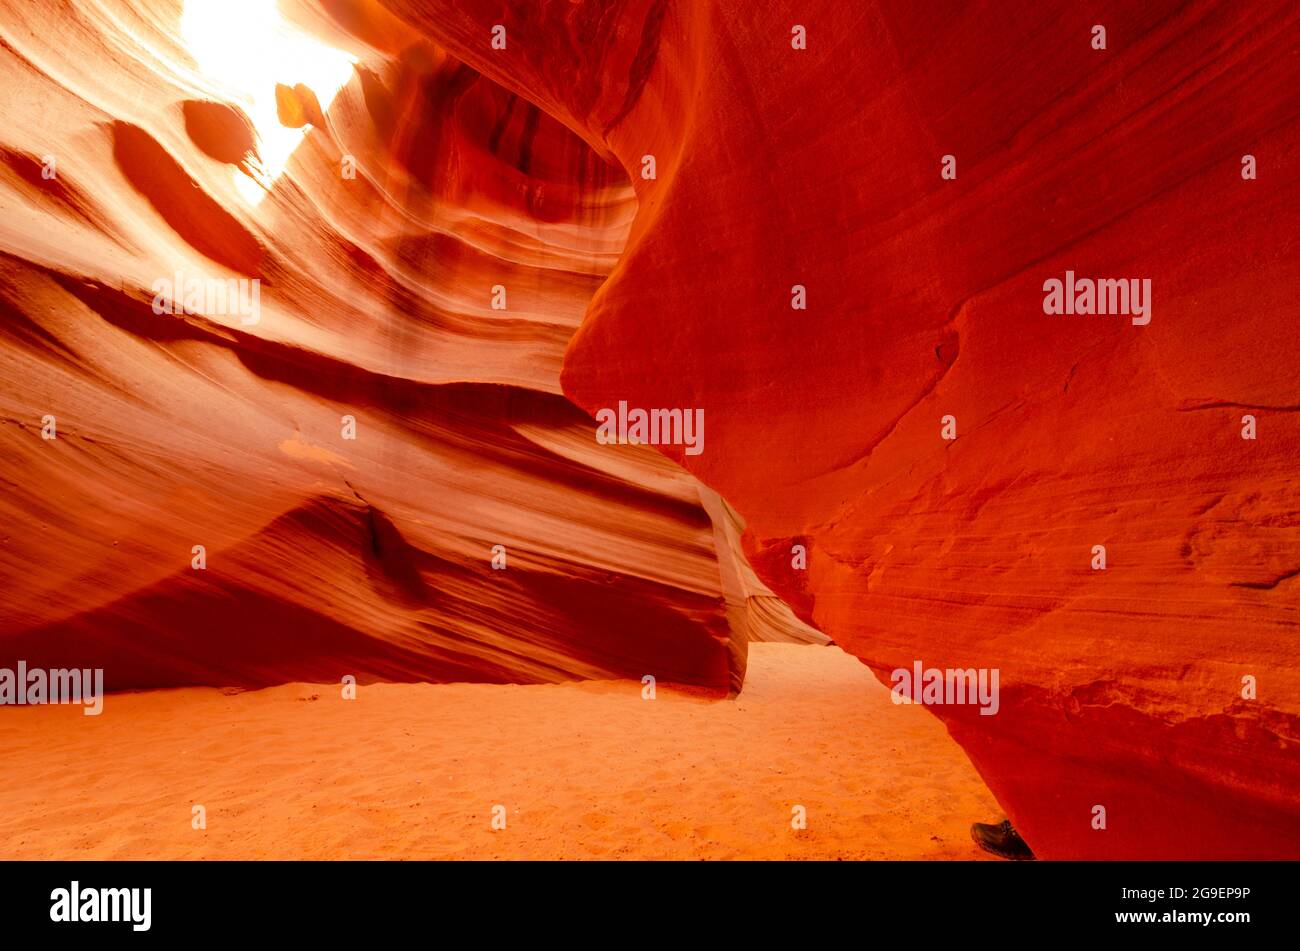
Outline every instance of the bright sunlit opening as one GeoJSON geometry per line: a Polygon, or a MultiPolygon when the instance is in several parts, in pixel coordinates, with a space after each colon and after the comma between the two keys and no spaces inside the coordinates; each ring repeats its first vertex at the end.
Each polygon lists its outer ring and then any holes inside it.
{"type": "Polygon", "coordinates": [[[260,184],[236,169],[233,180],[240,193],[253,205],[261,201],[307,132],[281,125],[277,113],[275,85],[306,84],[316,95],[322,110],[326,110],[351,76],[355,58],[316,39],[282,19],[275,0],[186,0],[181,21],[182,38],[205,78],[226,87],[229,95],[243,106],[257,131],[261,168],[253,170],[263,179],[260,184]]]}

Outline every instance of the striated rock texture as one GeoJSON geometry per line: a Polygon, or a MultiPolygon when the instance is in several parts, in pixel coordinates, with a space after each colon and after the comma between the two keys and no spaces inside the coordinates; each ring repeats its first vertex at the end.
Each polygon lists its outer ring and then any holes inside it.
{"type": "Polygon", "coordinates": [[[644,673],[736,688],[746,635],[816,639],[777,600],[857,654],[885,681],[900,666],[997,668],[1000,707],[932,706],[1042,858],[1300,857],[1300,462],[1297,209],[1300,205],[1300,14],[1291,3],[975,3],[620,0],[283,0],[277,15],[349,57],[338,91],[314,77],[261,75],[252,99],[232,94],[269,60],[255,54],[230,66],[202,41],[222,24],[176,2],[24,4],[2,4],[0,285],[4,655],[46,664],[102,658],[119,684],[254,683],[331,677],[538,679],[644,673]],[[588,414],[617,404],[706,410],[704,454],[601,445],[597,446],[588,414]],[[177,269],[264,280],[260,323],[225,314],[154,316],[150,282],[177,269]],[[1043,283],[1066,274],[1152,280],[1151,321],[1043,313],[1043,283]],[[207,572],[189,569],[190,545],[207,545],[207,572]],[[508,571],[488,567],[494,544],[509,550],[508,571]],[[40,439],[44,415],[58,417],[58,440],[40,439]],[[357,416],[357,440],[340,439],[345,414],[357,416]],[[494,285],[508,289],[508,308],[492,309],[494,285]]]}
{"type": "Polygon", "coordinates": [[[628,169],[640,201],[626,252],[595,298],[564,362],[564,391],[590,413],[614,405],[704,408],[709,438],[700,457],[664,447],[748,519],[746,541],[760,576],[802,615],[887,678],[899,666],[998,668],[1000,712],[985,717],[969,706],[934,706],[1028,841],[1043,858],[1300,857],[1300,384],[1296,300],[1300,285],[1300,13],[1293,4],[953,3],[420,2],[386,0],[385,6],[487,75],[530,99],[628,169]],[[1044,281],[1066,274],[1152,280],[1151,319],[1044,314],[1044,281]],[[807,571],[791,568],[794,544],[808,547],[807,571]],[[492,25],[507,27],[507,49],[490,47],[492,25]],[[793,285],[806,287],[807,310],[791,309],[793,285]],[[641,178],[644,155],[656,157],[656,179],[641,178]],[[956,440],[940,437],[943,417],[954,416],[956,440]],[[792,48],[794,26],[806,28],[807,49],[792,48]],[[1256,418],[1257,439],[1241,438],[1246,415],[1256,418]],[[1095,545],[1107,548],[1106,569],[1093,569],[1095,545]],[[945,155],[955,157],[956,178],[940,177],[945,155]],[[1243,178],[1244,155],[1254,156],[1258,177],[1243,178]]]}
{"type": "Polygon", "coordinates": [[[104,667],[109,688],[385,679],[527,682],[627,675],[739,690],[748,639],[826,640],[796,619],[743,562],[740,520],[691,476],[647,447],[597,445],[588,418],[559,393],[562,352],[624,246],[637,202],[624,172],[561,123],[373,6],[201,2],[0,4],[0,64],[7,91],[0,109],[0,587],[0,665],[104,667]],[[259,281],[255,315],[250,282],[224,302],[203,295],[177,313],[155,313],[193,279],[259,281]]]}

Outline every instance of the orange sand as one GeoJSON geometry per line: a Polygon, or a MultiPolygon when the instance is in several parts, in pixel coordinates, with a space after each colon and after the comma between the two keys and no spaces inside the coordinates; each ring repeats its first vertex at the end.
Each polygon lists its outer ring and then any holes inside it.
{"type": "Polygon", "coordinates": [[[737,701],[717,700],[660,684],[655,701],[643,701],[638,681],[529,685],[363,685],[356,701],[343,701],[339,686],[293,685],[236,694],[203,687],[108,696],[102,717],[85,717],[78,706],[0,709],[0,858],[166,858],[415,858],[892,859],[980,857],[968,835],[969,822],[1001,817],[993,798],[939,722],[919,707],[897,705],[859,662],[835,648],[771,643],[751,645],[747,686],[737,701]],[[206,806],[207,830],[191,829],[191,806],[206,806]],[[493,804],[507,807],[507,829],[491,830],[493,804]],[[806,806],[807,830],[791,829],[791,807],[806,806]]]}

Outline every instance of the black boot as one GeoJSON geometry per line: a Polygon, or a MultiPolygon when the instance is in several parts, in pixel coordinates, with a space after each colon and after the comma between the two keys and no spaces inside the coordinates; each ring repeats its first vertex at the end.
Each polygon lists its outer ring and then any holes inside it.
{"type": "Polygon", "coordinates": [[[976,844],[986,851],[1010,860],[1031,860],[1035,858],[1032,851],[1012,826],[1009,820],[1005,820],[998,824],[975,823],[971,827],[971,835],[976,844]]]}

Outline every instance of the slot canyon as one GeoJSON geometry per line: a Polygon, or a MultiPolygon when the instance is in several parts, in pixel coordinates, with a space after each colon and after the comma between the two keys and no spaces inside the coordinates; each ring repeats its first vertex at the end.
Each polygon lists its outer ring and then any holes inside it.
{"type": "MultiPolygon", "coordinates": [[[[0,667],[104,669],[105,715],[65,710],[0,710],[0,751],[53,778],[62,763],[125,755],[94,770],[168,812],[178,831],[85,834],[68,785],[44,812],[16,780],[0,782],[6,855],[291,856],[275,823],[315,805],[309,761],[369,763],[345,796],[372,809],[373,856],[407,855],[394,812],[416,781],[473,797],[512,771],[573,804],[506,808],[525,844],[512,854],[483,822],[470,843],[413,837],[418,855],[975,858],[966,825],[1008,817],[1039,859],[1300,858],[1300,55],[1300,9],[1288,2],[1095,4],[602,0],[0,0],[0,482],[0,667]],[[281,798],[226,809],[264,832],[260,843],[189,838],[193,792],[177,772],[156,787],[137,770],[176,770],[199,755],[210,794],[231,802],[263,775],[281,798]],[[892,674],[922,669],[995,671],[996,703],[891,702],[892,674]],[[708,811],[767,811],[782,836],[807,798],[810,839],[753,839],[708,811]],[[624,791],[615,825],[596,803],[640,755],[653,795],[624,791]],[[1074,307],[1073,275],[1112,282],[1109,307],[1074,307]],[[645,830],[635,814],[692,794],[701,802],[645,830]],[[569,821],[601,844],[588,853],[553,844],[569,821]],[[655,422],[654,439],[627,437],[628,406],[655,422]],[[284,763],[277,730],[314,738],[284,763]],[[344,676],[358,691],[355,716],[337,699],[344,676]],[[1069,274],[1069,307],[1044,299],[1069,274]],[[619,438],[597,437],[602,413],[619,421],[619,438]]],[[[291,839],[302,852],[323,855],[348,840],[332,827],[291,839]]]]}

